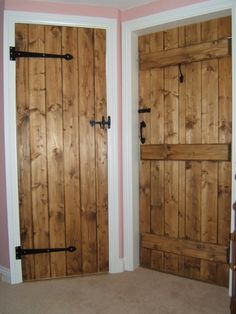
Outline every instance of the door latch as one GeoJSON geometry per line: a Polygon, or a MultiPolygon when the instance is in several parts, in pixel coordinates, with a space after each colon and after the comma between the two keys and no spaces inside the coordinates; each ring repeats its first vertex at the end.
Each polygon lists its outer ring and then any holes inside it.
{"type": "Polygon", "coordinates": [[[145,121],[141,121],[140,124],[140,140],[142,144],[144,144],[146,140],[144,136],[143,135],[143,128],[147,127],[146,126],[146,125],[145,121]]]}
{"type": "Polygon", "coordinates": [[[95,126],[96,124],[100,125],[101,130],[102,129],[106,129],[104,128],[110,129],[111,125],[111,120],[110,116],[108,116],[108,120],[106,121],[104,117],[105,116],[102,116],[102,120],[101,121],[91,120],[89,122],[91,126],[95,126]]]}

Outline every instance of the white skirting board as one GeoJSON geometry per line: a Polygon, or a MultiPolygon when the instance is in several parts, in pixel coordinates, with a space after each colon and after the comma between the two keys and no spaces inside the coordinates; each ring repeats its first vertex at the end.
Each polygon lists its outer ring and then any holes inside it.
{"type": "Polygon", "coordinates": [[[9,269],[2,266],[0,266],[0,268],[1,280],[7,283],[11,283],[11,276],[10,271],[9,269]]]}

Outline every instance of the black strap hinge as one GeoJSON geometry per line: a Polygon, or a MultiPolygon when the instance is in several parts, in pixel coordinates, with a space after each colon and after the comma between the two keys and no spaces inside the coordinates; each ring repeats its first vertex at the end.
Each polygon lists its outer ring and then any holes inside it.
{"type": "Polygon", "coordinates": [[[65,55],[57,54],[41,53],[35,52],[19,51],[14,47],[10,47],[10,60],[15,62],[16,58],[58,58],[62,59],[69,60],[73,59],[73,56],[69,54],[63,54],[65,55]]]}
{"type": "Polygon", "coordinates": [[[49,248],[31,249],[24,249],[20,246],[16,246],[18,247],[15,247],[16,257],[17,260],[21,259],[23,255],[41,254],[45,253],[60,252],[64,251],[73,252],[76,250],[76,247],[72,246],[70,246],[66,248],[49,248]]]}

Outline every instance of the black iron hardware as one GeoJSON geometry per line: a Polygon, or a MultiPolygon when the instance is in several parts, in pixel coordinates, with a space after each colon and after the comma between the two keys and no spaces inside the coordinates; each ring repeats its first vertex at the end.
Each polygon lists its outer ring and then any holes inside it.
{"type": "Polygon", "coordinates": [[[110,116],[108,116],[108,120],[106,121],[104,117],[105,116],[102,116],[102,120],[100,121],[90,120],[89,122],[91,126],[95,126],[96,124],[100,125],[100,128],[105,129],[106,127],[106,125],[108,130],[111,126],[111,120],[110,116]]]}
{"type": "Polygon", "coordinates": [[[140,140],[142,144],[144,144],[146,140],[143,136],[143,128],[147,127],[146,126],[146,123],[143,121],[141,121],[140,124],[140,140]]]}
{"type": "Polygon", "coordinates": [[[59,252],[63,251],[74,252],[76,249],[76,247],[72,246],[70,246],[66,248],[49,248],[31,249],[24,249],[20,246],[18,246],[15,248],[16,254],[16,259],[21,259],[23,255],[39,254],[46,253],[59,252]]]}
{"type": "Polygon", "coordinates": [[[184,76],[181,69],[181,64],[179,64],[179,82],[182,83],[183,83],[184,79],[184,76]]]}
{"type": "Polygon", "coordinates": [[[41,53],[33,52],[21,51],[17,51],[15,47],[10,47],[10,60],[14,61],[17,58],[28,58],[26,57],[35,58],[58,58],[62,59],[69,60],[73,59],[73,56],[69,54],[60,55],[60,54],[41,53]]]}
{"type": "Polygon", "coordinates": [[[138,110],[138,113],[147,113],[151,112],[151,108],[142,108],[138,110]]]}
{"type": "Polygon", "coordinates": [[[227,247],[226,252],[226,263],[229,264],[230,264],[230,247],[227,247]]]}

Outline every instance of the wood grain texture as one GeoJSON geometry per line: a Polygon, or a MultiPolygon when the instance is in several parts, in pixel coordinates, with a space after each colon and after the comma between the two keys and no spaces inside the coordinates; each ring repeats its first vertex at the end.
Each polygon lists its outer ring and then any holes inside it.
{"type": "Polygon", "coordinates": [[[63,80],[63,128],[64,158],[64,182],[65,204],[65,216],[66,228],[65,232],[66,242],[66,246],[74,246],[78,249],[73,254],[69,253],[66,254],[67,271],[67,275],[81,274],[82,270],[81,227],[80,187],[80,177],[79,134],[79,110],[78,75],[78,50],[79,52],[77,29],[62,27],[62,54],[70,53],[74,58],[69,62],[64,59],[62,64],[63,80]]]}
{"type": "MultiPolygon", "coordinates": [[[[49,234],[48,203],[48,188],[47,165],[46,115],[45,100],[46,95],[45,80],[45,63],[43,59],[39,63],[37,59],[29,58],[29,96],[30,118],[30,137],[31,159],[31,185],[33,226],[34,230],[33,241],[34,247],[41,248],[50,247],[49,234]]],[[[44,27],[36,25],[29,25],[29,50],[33,52],[40,52],[44,53],[44,46],[45,40],[44,27]]],[[[49,254],[43,254],[41,255],[35,255],[35,278],[50,278],[50,258],[49,254]]]]}
{"type": "MultiPolygon", "coordinates": [[[[139,175],[140,177],[140,182],[139,186],[140,196],[139,200],[140,204],[140,227],[142,230],[146,230],[150,233],[151,224],[150,226],[151,220],[150,218],[151,214],[151,188],[150,184],[151,180],[151,165],[149,161],[145,161],[140,163],[139,175]]],[[[150,107],[150,94],[151,78],[151,74],[149,70],[145,72],[139,72],[139,108],[146,108],[150,107]]],[[[146,127],[144,130],[144,136],[146,140],[146,143],[150,143],[151,139],[151,120],[150,115],[146,114],[139,114],[139,121],[145,121],[146,127]]],[[[151,261],[151,251],[144,248],[140,250],[140,264],[144,267],[150,267],[151,261]],[[150,266],[144,266],[148,264],[150,266]]],[[[151,43],[150,40],[150,35],[146,35],[139,38],[139,52],[145,52],[143,51],[149,52],[151,43]]]]}
{"type": "Polygon", "coordinates": [[[80,106],[79,110],[80,124],[80,134],[84,134],[80,138],[80,163],[81,185],[82,237],[82,249],[83,263],[82,261],[83,272],[88,273],[96,272],[97,268],[97,233],[96,222],[97,218],[96,199],[96,176],[95,153],[95,129],[90,126],[89,121],[90,120],[95,118],[94,107],[94,83],[93,68],[94,70],[93,45],[94,35],[92,29],[79,29],[78,36],[79,46],[84,48],[80,49],[79,66],[79,75],[80,79],[79,84],[79,90],[80,106]]]}
{"type": "MultiPolygon", "coordinates": [[[[97,128],[95,133],[96,141],[96,188],[97,210],[97,232],[98,254],[98,271],[108,271],[108,207],[108,197],[107,193],[108,189],[108,181],[103,179],[107,177],[107,137],[103,135],[108,131],[97,128]]],[[[106,118],[106,86],[105,82],[106,76],[106,30],[94,30],[94,55],[95,61],[94,66],[95,88],[95,120],[101,120],[104,115],[106,118]]]]}
{"type": "Polygon", "coordinates": [[[81,28],[17,24],[16,29],[16,46],[19,50],[63,54],[69,53],[74,57],[70,61],[58,59],[44,58],[22,58],[16,60],[17,90],[17,135],[19,182],[19,198],[22,248],[63,248],[67,246],[74,246],[78,249],[74,252],[60,252],[23,257],[22,267],[24,280],[30,280],[71,276],[89,273],[104,272],[108,271],[108,232],[107,131],[90,126],[89,120],[93,119],[100,120],[103,115],[106,119],[106,35],[104,30],[85,29],[81,28]]]}
{"type": "Polygon", "coordinates": [[[230,160],[231,156],[230,155],[230,145],[226,144],[163,144],[159,145],[145,145],[141,146],[141,159],[144,160],[210,160],[215,161],[220,160],[224,161],[230,160]]]}
{"type": "MultiPolygon", "coordinates": [[[[62,64],[61,60],[55,59],[45,59],[46,71],[46,89],[51,92],[46,94],[47,122],[47,148],[48,170],[49,216],[50,244],[51,247],[65,247],[65,225],[64,184],[64,165],[63,160],[64,156],[63,147],[63,136],[62,113],[62,77],[61,72],[62,64]]],[[[61,44],[61,28],[56,26],[45,26],[45,53],[55,53],[60,54],[62,49],[61,44]]],[[[50,254],[51,266],[51,277],[66,276],[66,257],[64,252],[50,254]]]]}
{"type": "Polygon", "coordinates": [[[152,110],[150,114],[140,114],[140,121],[144,119],[148,127],[145,131],[147,135],[147,142],[140,147],[141,155],[140,165],[142,169],[140,173],[142,209],[140,225],[140,230],[150,230],[152,236],[163,236],[163,242],[173,239],[199,243],[207,246],[210,251],[210,245],[216,245],[219,250],[223,250],[221,261],[194,255],[188,255],[178,251],[179,247],[174,251],[162,250],[157,246],[141,246],[141,250],[146,258],[145,265],[150,268],[216,284],[227,286],[228,270],[226,263],[226,248],[229,242],[228,238],[230,222],[229,210],[230,206],[231,190],[230,182],[231,174],[231,135],[232,131],[231,110],[231,60],[229,46],[229,38],[231,34],[231,21],[229,16],[219,19],[181,27],[143,36],[139,40],[139,46],[140,57],[144,56],[151,59],[154,55],[160,61],[165,55],[167,62],[162,68],[155,68],[151,67],[143,68],[144,64],[140,64],[140,106],[149,103],[152,110]],[[217,45],[224,42],[228,48],[226,55],[219,58],[213,54],[197,61],[180,65],[184,77],[183,82],[179,81],[180,71],[176,58],[182,57],[182,51],[186,52],[190,51],[194,54],[195,49],[209,45],[217,45]],[[142,167],[150,162],[151,167],[142,167]],[[170,55],[175,57],[168,61],[170,55]]]}
{"type": "Polygon", "coordinates": [[[186,64],[194,62],[201,61],[229,56],[231,52],[230,49],[230,39],[222,39],[213,41],[209,42],[206,42],[199,44],[192,45],[187,47],[183,47],[172,49],[166,51],[140,54],[140,70],[145,70],[170,66],[181,64],[186,64]]]}
{"type": "MultiPolygon", "coordinates": [[[[21,243],[23,247],[33,247],[33,219],[31,210],[32,206],[31,193],[31,163],[30,140],[30,124],[29,101],[29,96],[28,92],[29,86],[29,76],[28,78],[29,65],[27,59],[17,59],[16,64],[16,100],[17,122],[17,153],[19,157],[18,160],[18,175],[19,197],[20,226],[21,236],[21,243]]],[[[28,25],[16,24],[16,48],[20,50],[28,50],[28,25]]],[[[22,261],[22,273],[25,280],[31,280],[35,277],[34,256],[26,256],[22,261]]]]}
{"type": "Polygon", "coordinates": [[[226,261],[226,253],[227,247],[213,244],[196,241],[192,241],[167,237],[156,235],[149,233],[142,233],[141,235],[142,247],[162,251],[187,256],[198,258],[210,261],[220,262],[225,263],[226,261]]]}
{"type": "MultiPolygon", "coordinates": [[[[164,137],[165,143],[173,144],[178,143],[178,139],[179,123],[178,119],[179,111],[179,98],[178,91],[179,93],[178,85],[179,87],[178,78],[178,66],[171,66],[164,68],[164,104],[165,108],[164,112],[165,116],[164,127],[164,137]]],[[[178,237],[178,166],[178,162],[174,161],[164,161],[164,167],[165,171],[164,176],[165,187],[164,192],[164,199],[165,201],[164,206],[165,210],[164,219],[164,235],[169,236],[178,237]]],[[[178,37],[179,33],[178,28],[164,31],[164,48],[165,52],[178,47],[178,37]]],[[[171,273],[178,273],[178,256],[172,253],[164,252],[164,270],[171,273]]]]}

